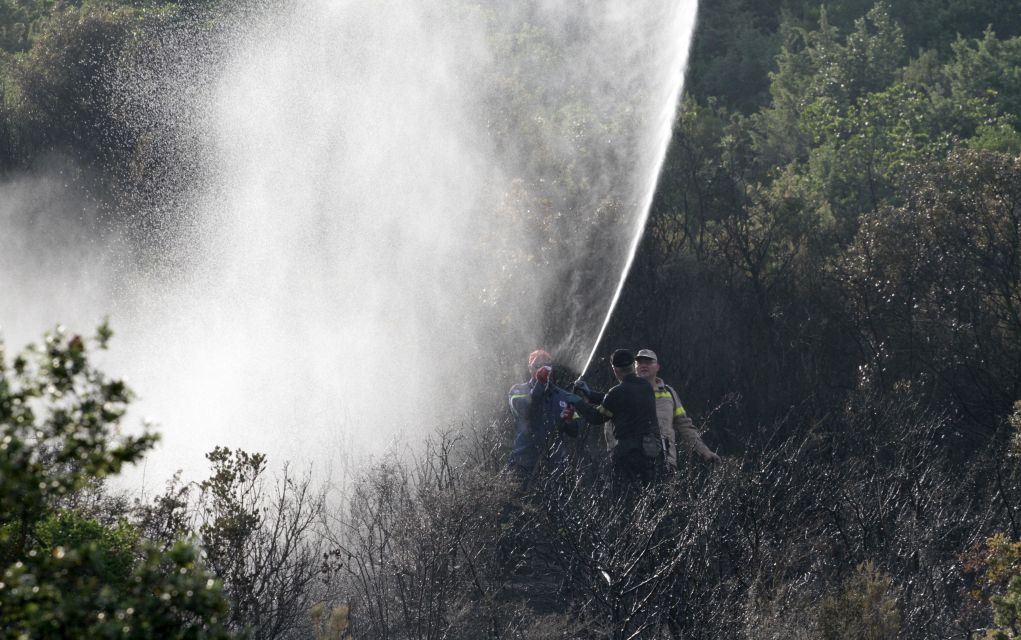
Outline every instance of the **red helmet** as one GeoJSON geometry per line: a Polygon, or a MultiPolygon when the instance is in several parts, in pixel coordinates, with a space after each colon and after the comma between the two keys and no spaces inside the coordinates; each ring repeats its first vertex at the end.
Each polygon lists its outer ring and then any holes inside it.
{"type": "Polygon", "coordinates": [[[541,362],[548,363],[552,361],[551,355],[547,351],[539,349],[531,352],[528,358],[528,365],[531,369],[535,367],[536,362],[541,362]]]}

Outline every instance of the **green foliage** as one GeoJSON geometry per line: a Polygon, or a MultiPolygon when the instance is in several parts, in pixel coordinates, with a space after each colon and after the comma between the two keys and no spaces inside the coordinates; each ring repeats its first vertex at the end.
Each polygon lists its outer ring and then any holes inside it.
{"type": "Polygon", "coordinates": [[[900,25],[891,19],[888,2],[880,1],[862,18],[856,20],[854,30],[848,34],[844,46],[832,46],[830,51],[824,51],[826,64],[820,66],[820,73],[815,82],[824,85],[819,87],[820,95],[845,95],[848,102],[855,102],[860,96],[881,90],[894,81],[898,69],[906,60],[906,50],[900,25]]]}
{"type": "Polygon", "coordinates": [[[321,603],[313,606],[309,612],[313,622],[313,632],[315,640],[343,640],[351,637],[348,633],[350,626],[350,608],[346,605],[339,605],[330,609],[327,616],[327,607],[321,603]]]}
{"type": "Polygon", "coordinates": [[[4,572],[0,589],[0,622],[7,633],[17,636],[57,638],[147,638],[231,638],[221,623],[227,612],[219,583],[200,567],[194,548],[184,543],[180,543],[167,553],[144,548],[142,557],[134,561],[127,579],[120,583],[107,583],[101,579],[106,572],[106,558],[93,547],[41,549],[30,553],[25,560],[14,563],[4,572]]]}
{"type": "Polygon", "coordinates": [[[911,163],[944,157],[956,140],[971,140],[970,147],[1008,152],[1017,147],[1017,133],[1012,126],[1020,105],[1014,99],[1018,63],[1015,41],[1000,42],[990,32],[979,42],[960,41],[954,46],[955,60],[942,68],[931,52],[906,66],[904,37],[887,4],[879,3],[843,38],[822,11],[818,29],[809,31],[788,25],[782,31],[784,41],[770,87],[773,103],[752,117],[756,152],[773,176],[790,162],[807,163],[805,168],[847,228],[853,230],[857,216],[893,200],[902,171],[911,163]]]}
{"type": "Polygon", "coordinates": [[[965,100],[978,97],[989,99],[1001,112],[1021,117],[1021,36],[1002,40],[998,39],[992,30],[987,30],[981,39],[968,40],[958,39],[953,45],[954,59],[946,66],[946,72],[955,100],[965,100]]]}
{"type": "Polygon", "coordinates": [[[990,124],[981,124],[976,129],[975,136],[968,140],[967,144],[971,149],[993,151],[1006,154],[1021,155],[1021,135],[1015,127],[1002,119],[998,119],[990,124]]]}
{"type": "Polygon", "coordinates": [[[1006,591],[1003,595],[994,595],[990,600],[994,613],[994,620],[995,628],[987,630],[985,634],[975,637],[987,640],[1015,640],[1021,637],[1021,575],[1016,575],[1011,578],[1006,591]]]}
{"type": "MultiPolygon", "coordinates": [[[[918,117],[917,100],[914,114],[902,116],[898,110],[899,100],[907,97],[901,92],[887,96],[882,94],[896,78],[897,70],[905,60],[903,37],[899,27],[890,17],[888,5],[881,2],[855,23],[854,29],[845,38],[829,23],[827,11],[821,11],[818,29],[811,31],[787,25],[782,29],[784,44],[777,59],[778,69],[770,75],[772,104],[753,116],[755,149],[774,174],[790,163],[809,161],[810,171],[831,202],[832,208],[846,218],[848,208],[855,213],[879,195],[871,188],[877,182],[870,170],[876,161],[871,146],[879,138],[884,140],[890,120],[905,122],[918,117]],[[862,185],[862,177],[871,184],[862,185]]],[[[903,140],[890,140],[890,145],[901,144],[903,140]]]]}
{"type": "MultiPolygon", "coordinates": [[[[972,573],[976,574],[975,587],[971,595],[976,599],[980,600],[1007,588],[1011,579],[1021,572],[1021,541],[1012,540],[1001,531],[987,538],[966,558],[965,567],[972,573]]],[[[1021,417],[1015,410],[1014,421],[1021,417]]]]}
{"type": "Polygon", "coordinates": [[[812,148],[809,152],[808,169],[833,206],[846,219],[853,220],[860,214],[892,201],[903,172],[914,163],[944,157],[952,147],[955,136],[966,137],[974,133],[980,125],[993,117],[992,107],[979,100],[954,104],[926,88],[897,83],[886,89],[863,96],[852,105],[840,105],[828,98],[819,98],[802,113],[801,127],[812,139],[812,148]]]}
{"type": "Polygon", "coordinates": [[[120,154],[126,154],[133,144],[127,129],[116,117],[114,74],[125,50],[129,47],[139,23],[133,10],[119,8],[84,8],[67,10],[56,14],[49,20],[33,46],[18,62],[11,72],[11,99],[16,107],[20,153],[31,155],[52,150],[68,151],[85,160],[101,162],[104,167],[113,167],[120,154]]]}
{"type": "Polygon", "coordinates": [[[690,55],[691,67],[686,83],[686,92],[703,100],[711,96],[719,99],[732,108],[747,113],[758,109],[768,97],[768,72],[781,43],[775,25],[769,22],[776,14],[764,16],[758,14],[755,7],[742,0],[725,0],[700,6],[699,26],[695,34],[690,55]]]}
{"type": "Polygon", "coordinates": [[[854,576],[848,581],[837,595],[826,598],[820,606],[818,624],[820,636],[823,640],[892,640],[898,637],[901,625],[901,617],[897,603],[898,592],[891,577],[885,574],[871,561],[859,566],[854,576]]]}
{"type": "Polygon", "coordinates": [[[903,377],[925,378],[956,391],[960,398],[970,398],[969,410],[987,416],[1006,413],[1013,402],[1013,386],[1021,377],[1018,362],[1021,331],[1021,190],[1021,159],[992,152],[955,151],[946,161],[917,167],[905,176],[905,205],[866,216],[843,265],[854,314],[861,319],[861,326],[874,328],[862,337],[886,386],[903,377]],[[975,395],[974,385],[981,385],[982,395],[975,395]]]}
{"type": "Polygon", "coordinates": [[[210,517],[199,529],[204,551],[210,564],[225,581],[238,598],[247,601],[251,597],[255,579],[244,561],[246,548],[260,529],[263,521],[259,499],[261,495],[260,479],[265,469],[265,455],[218,447],[206,456],[212,464],[213,475],[200,484],[210,517]]]}
{"type": "Polygon", "coordinates": [[[96,571],[95,576],[99,584],[122,586],[126,583],[131,573],[140,542],[138,530],[123,521],[112,527],[105,526],[94,519],[87,518],[73,511],[62,510],[51,514],[37,525],[35,535],[37,546],[42,549],[83,549],[87,551],[96,571]]]}
{"type": "Polygon", "coordinates": [[[1008,0],[894,0],[893,5],[894,17],[903,25],[909,50],[936,49],[943,53],[948,53],[956,34],[966,38],[978,37],[991,26],[1010,36],[1021,35],[1021,12],[1018,12],[1016,4],[1008,0]]]}
{"type": "Polygon", "coordinates": [[[138,461],[157,439],[153,433],[125,437],[117,434],[132,394],[123,381],[110,378],[92,366],[88,356],[89,342],[104,349],[112,333],[104,323],[95,339],[87,340],[60,329],[46,336],[42,347],[30,346],[10,363],[0,348],[0,491],[0,523],[0,627],[13,637],[117,637],[230,638],[223,624],[227,607],[218,582],[197,563],[196,550],[182,542],[163,552],[142,539],[138,529],[122,521],[110,526],[63,506],[78,492],[91,488],[97,480],[118,473],[124,464],[138,461]]]}
{"type": "Polygon", "coordinates": [[[207,565],[223,580],[224,592],[230,604],[229,626],[235,630],[250,629],[255,640],[281,637],[305,624],[312,602],[312,585],[330,574],[322,572],[323,538],[313,533],[324,512],[324,495],[312,490],[310,475],[294,479],[286,468],[271,494],[265,485],[266,455],[218,447],[206,455],[212,466],[211,476],[200,484],[198,535],[207,565]]]}
{"type": "Polygon", "coordinates": [[[977,574],[976,586],[971,596],[979,602],[989,603],[993,612],[993,626],[972,636],[976,640],[1016,640],[1021,637],[1021,542],[1012,540],[1002,533],[997,533],[985,540],[983,545],[968,560],[968,568],[977,574]]]}
{"type": "Polygon", "coordinates": [[[19,1],[11,0],[0,0],[0,49],[9,52],[23,51],[31,47],[34,39],[39,33],[46,19],[52,11],[56,3],[50,0],[19,1]]]}
{"type": "Polygon", "coordinates": [[[46,0],[24,1],[0,0],[0,45],[6,32],[10,41],[0,48],[0,135],[0,169],[25,167],[55,151],[96,168],[100,180],[111,182],[132,163],[138,144],[137,135],[125,118],[117,87],[123,80],[120,76],[150,45],[145,35],[187,13],[186,9],[197,2],[168,3],[155,0],[73,0],[69,2],[46,0]],[[3,7],[10,9],[5,17],[3,7]]]}
{"type": "Polygon", "coordinates": [[[88,363],[86,340],[59,328],[46,336],[42,347],[31,346],[9,364],[4,360],[0,374],[0,449],[0,493],[10,498],[0,503],[0,521],[17,524],[21,533],[18,540],[0,540],[6,544],[14,542],[14,552],[23,554],[27,533],[54,508],[55,502],[82,488],[93,478],[117,474],[124,464],[139,460],[158,438],[153,434],[118,437],[116,432],[133,394],[122,380],[107,377],[88,363]]]}
{"type": "Polygon", "coordinates": [[[826,11],[822,13],[818,30],[787,29],[786,42],[778,59],[779,67],[772,77],[771,92],[775,108],[787,109],[798,113],[800,107],[811,103],[822,97],[840,105],[853,104],[863,95],[883,89],[894,80],[897,69],[906,61],[902,34],[898,25],[891,20],[887,5],[881,1],[863,18],[856,21],[854,30],[842,39],[837,29],[828,23],[826,11]]]}

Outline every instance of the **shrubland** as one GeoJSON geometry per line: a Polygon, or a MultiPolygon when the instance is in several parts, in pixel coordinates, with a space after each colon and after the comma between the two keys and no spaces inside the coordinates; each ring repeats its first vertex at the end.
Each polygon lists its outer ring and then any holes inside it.
{"type": "Polygon", "coordinates": [[[38,347],[3,362],[0,390],[3,457],[4,524],[0,531],[0,604],[7,637],[404,637],[427,638],[680,637],[695,638],[796,637],[855,638],[1012,637],[1017,621],[1015,602],[1021,571],[1018,512],[1021,484],[1017,455],[1019,412],[983,445],[961,453],[948,447],[956,427],[952,414],[901,389],[887,396],[864,390],[824,419],[796,412],[760,429],[716,469],[688,460],[677,476],[647,489],[618,484],[608,472],[600,432],[576,441],[572,465],[562,473],[541,472],[535,487],[523,493],[503,470],[510,425],[501,420],[437,434],[415,457],[395,452],[363,470],[343,500],[331,501],[306,476],[286,468],[269,478],[264,455],[220,448],[209,453],[210,475],[197,483],[173,479],[162,494],[133,500],[108,488],[105,480],[144,454],[157,437],[148,429],[135,436],[121,436],[121,421],[132,392],[90,365],[89,348],[104,346],[111,333],[104,326],[94,341],[57,329],[38,347]]]}

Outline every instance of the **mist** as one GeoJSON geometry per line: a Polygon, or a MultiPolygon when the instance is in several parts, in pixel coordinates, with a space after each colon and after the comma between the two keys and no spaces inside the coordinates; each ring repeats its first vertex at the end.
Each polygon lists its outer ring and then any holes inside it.
{"type": "Polygon", "coordinates": [[[125,375],[139,395],[136,414],[154,417],[164,438],[145,466],[146,482],[159,481],[181,467],[188,478],[201,475],[204,453],[217,445],[267,452],[273,460],[313,464],[329,473],[395,444],[414,448],[438,427],[487,418],[523,370],[526,353],[542,346],[568,367],[585,368],[639,237],[669,138],[695,18],[695,0],[680,2],[369,3],[314,0],[287,6],[244,6],[216,29],[153,33],[150,56],[126,62],[116,80],[126,120],[156,141],[147,152],[174,166],[172,197],[148,199],[135,214],[148,222],[121,230],[51,170],[12,178],[0,189],[0,322],[9,351],[59,322],[85,333],[108,314],[116,336],[102,362],[112,374],[125,375]]]}

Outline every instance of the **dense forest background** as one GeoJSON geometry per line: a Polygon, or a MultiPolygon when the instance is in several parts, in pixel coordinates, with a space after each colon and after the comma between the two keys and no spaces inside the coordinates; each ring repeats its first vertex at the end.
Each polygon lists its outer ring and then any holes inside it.
{"type": "MultiPolygon", "coordinates": [[[[504,417],[444,434],[412,461],[394,457],[365,472],[340,510],[300,472],[269,479],[263,455],[222,449],[211,452],[209,478],[176,480],[159,496],[124,496],[105,489],[103,479],[144,454],[155,436],[122,439],[115,434],[131,391],[90,367],[89,352],[111,338],[104,326],[93,340],[57,331],[26,356],[5,355],[0,378],[0,568],[0,633],[5,637],[360,637],[1021,638],[1021,474],[1018,469],[1021,380],[1021,11],[1007,0],[832,2],[723,0],[702,5],[684,98],[644,240],[603,347],[652,347],[725,464],[712,470],[692,461],[679,478],[624,506],[600,481],[600,443],[580,441],[577,474],[548,479],[524,498],[498,480],[509,428],[504,417]]],[[[124,216],[145,198],[166,197],[173,187],[158,180],[175,156],[151,152],[151,137],[123,120],[109,79],[113,67],[146,55],[145,35],[156,26],[194,25],[208,3],[1,1],[0,6],[0,170],[9,173],[68,158],[86,190],[124,216]]]]}

